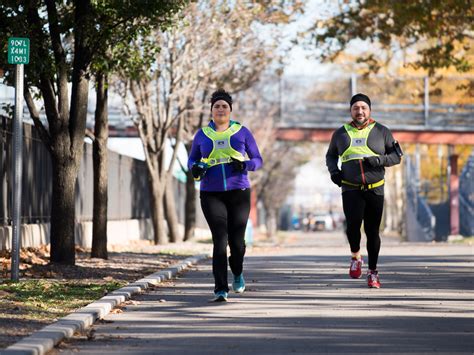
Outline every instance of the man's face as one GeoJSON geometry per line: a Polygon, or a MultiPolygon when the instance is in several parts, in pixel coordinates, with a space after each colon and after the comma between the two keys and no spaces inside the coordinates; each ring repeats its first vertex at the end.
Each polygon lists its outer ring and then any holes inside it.
{"type": "Polygon", "coordinates": [[[369,120],[371,111],[368,104],[366,102],[362,101],[356,101],[351,107],[351,116],[354,122],[357,126],[362,126],[369,120]]]}

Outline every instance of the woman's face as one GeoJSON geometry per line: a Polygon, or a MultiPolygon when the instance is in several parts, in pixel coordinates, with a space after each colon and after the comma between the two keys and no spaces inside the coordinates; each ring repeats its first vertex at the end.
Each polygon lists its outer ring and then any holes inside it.
{"type": "Polygon", "coordinates": [[[212,107],[212,117],[214,121],[217,125],[222,125],[230,122],[230,116],[231,112],[229,104],[224,100],[217,100],[212,107]]]}

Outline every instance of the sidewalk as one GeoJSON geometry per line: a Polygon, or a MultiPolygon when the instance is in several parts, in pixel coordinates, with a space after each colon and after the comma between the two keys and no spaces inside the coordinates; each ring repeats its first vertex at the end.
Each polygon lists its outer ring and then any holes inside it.
{"type": "Polygon", "coordinates": [[[438,244],[404,244],[384,239],[379,265],[382,286],[380,290],[368,289],[364,279],[354,280],[348,278],[348,248],[342,234],[300,234],[285,248],[257,248],[247,254],[245,269],[248,290],[242,295],[230,294],[229,303],[211,303],[213,285],[210,261],[202,263],[175,280],[166,282],[137,297],[118,312],[112,313],[94,325],[92,331],[62,344],[53,353],[113,354],[118,353],[141,354],[163,353],[170,354],[250,354],[327,353],[474,353],[474,312],[473,247],[468,245],[438,244]]]}

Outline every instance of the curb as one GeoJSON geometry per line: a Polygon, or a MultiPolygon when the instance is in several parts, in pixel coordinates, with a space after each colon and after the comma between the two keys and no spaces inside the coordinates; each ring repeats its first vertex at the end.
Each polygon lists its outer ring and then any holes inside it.
{"type": "Polygon", "coordinates": [[[154,273],[116,290],[96,301],[60,319],[54,323],[47,326],[27,337],[1,351],[0,354],[5,355],[13,354],[18,355],[41,355],[45,354],[61,341],[67,338],[72,337],[74,333],[85,330],[93,324],[96,320],[105,316],[115,307],[129,299],[135,294],[147,289],[152,285],[156,285],[175,276],[179,272],[200,261],[209,257],[209,254],[200,254],[186,259],[164,270],[154,273]]]}

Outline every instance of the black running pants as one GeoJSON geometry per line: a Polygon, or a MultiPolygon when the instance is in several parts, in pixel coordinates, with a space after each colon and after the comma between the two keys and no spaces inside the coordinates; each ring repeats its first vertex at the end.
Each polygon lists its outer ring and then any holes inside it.
{"type": "Polygon", "coordinates": [[[381,242],[379,231],[383,212],[384,195],[376,195],[373,191],[351,190],[342,192],[343,208],[347,224],[346,232],[352,253],[360,251],[361,231],[361,226],[363,221],[367,240],[367,246],[369,269],[376,270],[381,242]]]}
{"type": "Polygon", "coordinates": [[[212,234],[213,246],[213,273],[215,281],[215,292],[220,291],[229,291],[227,276],[227,244],[230,248],[229,266],[234,275],[241,275],[243,268],[243,261],[245,253],[245,232],[250,210],[250,189],[240,189],[221,192],[211,192],[201,191],[200,196],[202,210],[210,228],[212,234]]]}

